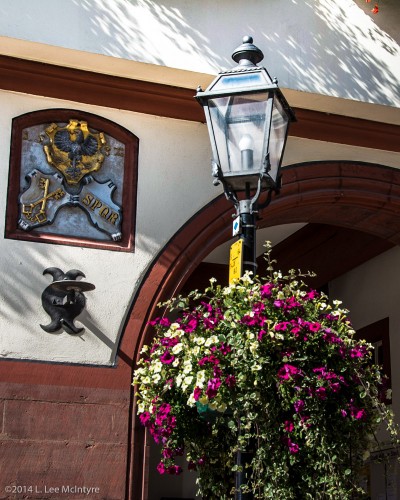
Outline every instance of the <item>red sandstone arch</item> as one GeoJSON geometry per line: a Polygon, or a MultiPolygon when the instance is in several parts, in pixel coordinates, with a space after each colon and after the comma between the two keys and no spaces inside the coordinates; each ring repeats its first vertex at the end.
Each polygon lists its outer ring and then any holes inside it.
{"type": "MultiPolygon", "coordinates": [[[[285,167],[283,171],[283,187],[281,192],[260,215],[259,228],[294,222],[315,222],[335,225],[359,230],[379,237],[394,244],[400,244],[400,170],[379,165],[356,162],[340,162],[333,161],[300,164],[285,167]]],[[[127,322],[119,354],[128,353],[136,360],[141,347],[151,339],[151,332],[147,325],[148,320],[156,314],[156,304],[176,294],[199,263],[216,247],[230,238],[232,205],[221,195],[190,219],[168,243],[154,261],[138,293],[127,322]]],[[[138,500],[142,498],[143,488],[143,432],[132,424],[132,432],[129,472],[129,499],[138,500]]]]}

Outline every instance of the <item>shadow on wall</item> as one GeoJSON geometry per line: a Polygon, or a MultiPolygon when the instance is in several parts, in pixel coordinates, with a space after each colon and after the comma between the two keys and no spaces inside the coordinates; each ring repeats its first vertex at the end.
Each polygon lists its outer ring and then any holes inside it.
{"type": "Polygon", "coordinates": [[[62,11],[57,3],[50,0],[41,0],[41,15],[37,16],[37,9],[32,2],[20,0],[21,8],[10,8],[8,4],[0,6],[0,29],[4,35],[83,51],[103,54],[114,57],[183,69],[214,75],[217,71],[233,66],[230,56],[244,35],[253,35],[255,43],[265,52],[265,64],[272,76],[279,77],[281,87],[395,106],[399,105],[400,57],[399,42],[400,4],[398,0],[383,0],[378,16],[370,13],[375,0],[365,4],[365,0],[255,0],[247,4],[241,0],[192,2],[185,0],[72,0],[64,5],[62,11]]]}
{"type": "MultiPolygon", "coordinates": [[[[14,358],[13,353],[7,351],[6,331],[10,336],[12,331],[16,332],[17,328],[29,329],[35,343],[44,338],[47,342],[51,335],[58,335],[65,333],[63,329],[50,333],[45,332],[40,328],[40,324],[47,325],[51,322],[50,317],[42,307],[41,294],[52,281],[49,275],[44,276],[43,271],[49,267],[59,267],[65,271],[77,267],[76,263],[65,262],[65,254],[62,246],[58,248],[52,245],[44,249],[42,244],[36,251],[35,244],[11,240],[7,240],[6,245],[8,251],[3,254],[2,274],[1,279],[2,283],[0,298],[0,315],[4,322],[2,328],[2,341],[0,345],[0,356],[14,358]]],[[[96,303],[87,292],[86,297],[86,307],[76,319],[76,327],[84,327],[83,332],[72,336],[83,341],[90,335],[96,338],[110,350],[110,363],[114,362],[118,347],[119,335],[115,341],[111,340],[107,335],[98,325],[88,310],[88,305],[96,303]]],[[[97,277],[85,276],[84,281],[95,282],[97,277]]]]}
{"type": "Polygon", "coordinates": [[[396,0],[386,0],[378,17],[361,9],[362,0],[307,0],[299,2],[295,0],[255,0],[250,7],[239,0],[217,3],[207,0],[199,4],[178,0],[158,2],[154,0],[131,0],[110,2],[96,0],[96,11],[91,0],[75,0],[87,13],[88,28],[94,35],[101,30],[103,43],[101,51],[112,56],[211,73],[232,66],[230,55],[245,34],[253,35],[256,43],[265,53],[265,64],[272,76],[279,76],[281,86],[300,90],[389,105],[398,105],[400,73],[400,55],[398,26],[400,21],[400,3],[396,0]],[[193,68],[194,57],[198,66],[193,68]]]}

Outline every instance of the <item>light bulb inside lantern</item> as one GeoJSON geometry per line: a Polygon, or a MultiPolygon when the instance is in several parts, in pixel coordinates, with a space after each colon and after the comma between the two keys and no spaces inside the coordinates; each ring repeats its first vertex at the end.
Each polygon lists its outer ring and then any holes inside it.
{"type": "Polygon", "coordinates": [[[253,157],[254,143],[253,139],[248,133],[242,136],[239,142],[239,148],[241,152],[241,162],[242,170],[251,170],[253,167],[253,157]]]}

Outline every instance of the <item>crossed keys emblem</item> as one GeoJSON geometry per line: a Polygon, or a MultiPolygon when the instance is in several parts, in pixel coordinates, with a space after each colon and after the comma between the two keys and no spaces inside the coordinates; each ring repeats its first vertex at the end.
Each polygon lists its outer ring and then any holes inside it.
{"type": "Polygon", "coordinates": [[[49,193],[50,178],[41,177],[38,182],[39,189],[43,190],[43,195],[41,198],[34,202],[26,204],[22,203],[22,213],[24,214],[25,218],[34,223],[42,224],[47,221],[46,206],[49,199],[59,200],[65,196],[65,191],[60,187],[53,191],[49,193]]]}
{"type": "Polygon", "coordinates": [[[79,192],[71,193],[63,184],[63,176],[59,173],[47,174],[35,169],[26,176],[29,186],[20,196],[19,201],[20,211],[19,226],[23,231],[28,231],[44,225],[53,223],[59,211],[65,206],[73,210],[78,207],[85,212],[87,217],[95,228],[108,234],[111,239],[118,242],[121,238],[121,207],[113,201],[112,196],[116,186],[110,179],[104,183],[100,183],[90,176],[86,178],[79,192]]]}

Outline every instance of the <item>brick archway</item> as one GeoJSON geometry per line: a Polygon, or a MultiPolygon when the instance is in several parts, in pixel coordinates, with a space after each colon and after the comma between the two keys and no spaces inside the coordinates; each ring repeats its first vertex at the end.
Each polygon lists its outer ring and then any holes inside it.
{"type": "MultiPolygon", "coordinates": [[[[260,215],[259,228],[294,222],[315,222],[355,229],[378,237],[396,245],[400,243],[400,170],[379,165],[356,162],[337,162],[333,161],[299,164],[285,167],[283,173],[283,190],[260,215]]],[[[120,350],[131,355],[134,346],[133,359],[137,359],[142,346],[151,340],[151,331],[147,325],[148,320],[156,314],[156,305],[176,294],[200,262],[215,248],[230,238],[232,205],[221,195],[204,208],[185,224],[158,255],[143,282],[129,316],[120,350]]],[[[136,500],[142,498],[146,488],[144,484],[144,435],[139,426],[135,426],[135,418],[132,412],[131,448],[129,465],[129,498],[136,500]]]]}

